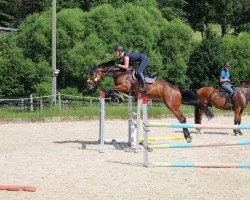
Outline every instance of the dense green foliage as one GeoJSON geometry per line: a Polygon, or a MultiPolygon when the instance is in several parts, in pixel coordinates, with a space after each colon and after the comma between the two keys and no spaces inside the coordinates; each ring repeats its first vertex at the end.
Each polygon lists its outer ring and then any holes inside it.
{"type": "MultiPolygon", "coordinates": [[[[167,1],[155,0],[107,0],[93,1],[87,0],[83,1],[77,0],[63,1],[57,0],[57,67],[60,71],[58,78],[58,87],[60,91],[72,94],[90,94],[86,87],[86,82],[90,70],[90,66],[94,63],[98,64],[115,58],[113,49],[116,44],[121,44],[129,51],[145,53],[150,57],[149,71],[157,71],[160,78],[174,84],[181,85],[195,89],[207,85],[217,86],[219,73],[223,63],[229,60],[233,65],[231,71],[233,83],[237,83],[249,77],[250,63],[249,5],[246,0],[231,0],[224,6],[224,1],[190,0],[171,0],[167,1]],[[218,23],[222,28],[222,37],[210,30],[210,23],[218,23]],[[194,40],[194,31],[201,31],[204,36],[202,41],[194,40]],[[233,35],[229,34],[231,28],[233,35]],[[249,33],[240,33],[244,31],[249,33]]],[[[14,1],[4,0],[0,2],[0,25],[18,27],[19,31],[15,33],[0,33],[0,96],[23,96],[32,93],[39,95],[47,95],[51,93],[51,0],[14,1]]],[[[106,90],[113,85],[112,78],[106,78],[99,87],[106,90]]]]}
{"type": "Polygon", "coordinates": [[[214,34],[211,30],[207,30],[206,34],[206,38],[201,43],[194,51],[189,61],[189,66],[187,76],[193,78],[190,80],[192,89],[197,89],[204,86],[219,86],[219,77],[220,71],[223,67],[223,63],[226,61],[230,61],[232,64],[231,72],[232,78],[233,83],[238,84],[242,81],[249,79],[250,65],[250,34],[244,34],[238,37],[233,36],[229,36],[222,38],[214,34]]]}

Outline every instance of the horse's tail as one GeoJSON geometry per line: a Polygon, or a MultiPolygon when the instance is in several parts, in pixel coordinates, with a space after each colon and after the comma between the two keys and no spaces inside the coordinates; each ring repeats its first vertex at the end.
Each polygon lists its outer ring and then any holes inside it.
{"type": "Polygon", "coordinates": [[[198,98],[196,94],[195,94],[190,90],[188,90],[180,86],[179,89],[182,96],[182,100],[181,103],[185,105],[190,105],[195,106],[195,107],[197,110],[200,109],[203,111],[208,119],[212,119],[214,116],[214,115],[210,109],[206,106],[202,105],[198,98]]]}

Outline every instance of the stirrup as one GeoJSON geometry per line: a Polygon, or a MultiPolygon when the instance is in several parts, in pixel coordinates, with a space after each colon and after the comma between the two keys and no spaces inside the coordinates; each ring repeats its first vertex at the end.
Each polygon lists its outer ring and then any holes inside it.
{"type": "Polygon", "coordinates": [[[231,107],[234,105],[232,103],[228,102],[227,102],[223,105],[226,107],[232,108],[231,107]]]}

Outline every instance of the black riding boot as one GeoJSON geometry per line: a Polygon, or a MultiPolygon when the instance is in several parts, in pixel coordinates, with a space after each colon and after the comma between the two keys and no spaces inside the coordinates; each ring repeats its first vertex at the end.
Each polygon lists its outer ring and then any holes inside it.
{"type": "Polygon", "coordinates": [[[232,103],[232,97],[234,93],[229,93],[231,94],[228,94],[226,98],[225,105],[223,106],[228,107],[232,107],[233,106],[232,103]]]}
{"type": "Polygon", "coordinates": [[[140,92],[146,92],[147,90],[147,89],[144,76],[143,73],[138,73],[138,76],[140,80],[141,86],[140,92]]]}

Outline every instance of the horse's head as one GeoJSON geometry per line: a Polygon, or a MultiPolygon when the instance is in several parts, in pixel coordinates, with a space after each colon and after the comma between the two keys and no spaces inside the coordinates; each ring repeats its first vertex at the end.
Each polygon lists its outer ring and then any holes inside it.
{"type": "Polygon", "coordinates": [[[250,80],[246,80],[248,81],[243,81],[240,83],[240,87],[244,87],[249,88],[250,86],[250,80]]]}
{"type": "Polygon", "coordinates": [[[113,61],[109,61],[111,62],[104,63],[100,65],[96,66],[94,63],[91,68],[90,75],[87,81],[88,85],[88,88],[91,90],[95,88],[99,83],[102,80],[103,76],[110,76],[111,71],[115,66],[115,62],[113,61]]]}

